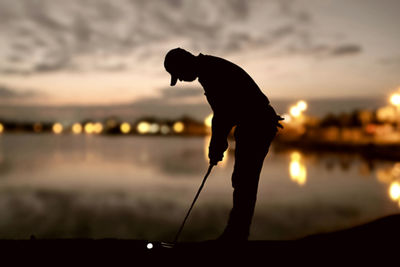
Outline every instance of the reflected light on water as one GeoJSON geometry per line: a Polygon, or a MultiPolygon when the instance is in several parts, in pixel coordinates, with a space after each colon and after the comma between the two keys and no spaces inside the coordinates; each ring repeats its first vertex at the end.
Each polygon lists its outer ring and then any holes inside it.
{"type": "Polygon", "coordinates": [[[307,173],[305,165],[301,162],[302,157],[300,153],[296,151],[291,153],[290,158],[291,156],[291,161],[289,167],[289,169],[291,180],[297,183],[301,186],[305,184],[307,179],[307,173]]]}
{"type": "Polygon", "coordinates": [[[379,181],[385,184],[389,184],[390,185],[388,191],[389,196],[393,201],[398,202],[400,207],[400,182],[399,184],[400,178],[400,163],[395,163],[392,167],[379,169],[377,170],[376,174],[378,181],[379,181]]]}
{"type": "MultiPolygon", "coordinates": [[[[176,233],[176,225],[180,224],[190,203],[208,164],[208,149],[210,137],[176,138],[145,138],[137,136],[121,136],[102,138],[75,136],[71,134],[58,135],[6,134],[0,136],[0,180],[1,198],[0,213],[1,223],[0,232],[3,239],[25,239],[33,233],[38,236],[52,238],[107,238],[164,240],[176,233]],[[38,227],[43,221],[44,216],[47,223],[42,227],[38,227]]],[[[400,176],[387,183],[380,184],[370,176],[360,176],[356,168],[327,170],[324,163],[337,163],[345,160],[358,167],[359,160],[348,160],[341,155],[301,153],[290,151],[278,153],[272,148],[261,173],[258,202],[259,210],[255,223],[253,239],[266,240],[293,240],[310,234],[339,229],[346,225],[352,226],[368,220],[399,212],[400,188],[400,176]],[[297,179],[303,177],[304,187],[291,180],[291,174],[297,179]],[[293,163],[293,173],[289,172],[289,163],[293,163]],[[282,199],[283,194],[291,197],[282,199]]],[[[226,216],[214,216],[227,213],[231,207],[231,189],[229,181],[235,157],[230,152],[213,172],[200,204],[193,213],[191,231],[188,227],[185,237],[188,242],[215,238],[226,225],[226,216]]],[[[394,163],[377,161],[374,166],[375,170],[379,168],[397,173],[394,163]]],[[[234,148],[234,140],[229,140],[230,148],[234,148]]],[[[146,246],[151,240],[143,243],[143,249],[147,250],[146,246]]],[[[116,131],[121,126],[118,121],[116,131]]],[[[153,251],[158,245],[153,243],[153,251]]]]}
{"type": "Polygon", "coordinates": [[[393,182],[390,187],[389,190],[389,194],[392,200],[399,200],[400,196],[400,184],[397,182],[393,182]]]}

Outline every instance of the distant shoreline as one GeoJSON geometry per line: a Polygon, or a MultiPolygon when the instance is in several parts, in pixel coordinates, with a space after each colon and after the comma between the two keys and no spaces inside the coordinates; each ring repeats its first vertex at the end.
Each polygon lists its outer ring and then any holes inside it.
{"type": "MultiPolygon", "coordinates": [[[[134,102],[125,104],[107,105],[90,105],[86,106],[80,105],[45,106],[43,105],[15,105],[4,103],[0,104],[0,119],[22,121],[26,122],[47,121],[78,121],[88,119],[93,119],[100,120],[105,118],[114,116],[124,120],[134,120],[139,117],[150,116],[166,119],[171,119],[183,116],[188,116],[201,121],[212,112],[205,100],[194,104],[176,103],[172,103],[158,101],[154,103],[149,100],[148,102],[134,102]]],[[[322,117],[330,113],[336,114],[344,112],[349,112],[358,109],[365,109],[372,110],[387,105],[387,96],[372,96],[370,97],[323,98],[319,98],[303,99],[308,102],[309,106],[306,114],[310,116],[322,117]]],[[[280,98],[270,98],[271,104],[278,113],[283,114],[288,112],[289,107],[300,99],[294,98],[290,98],[286,99],[280,98]]]]}

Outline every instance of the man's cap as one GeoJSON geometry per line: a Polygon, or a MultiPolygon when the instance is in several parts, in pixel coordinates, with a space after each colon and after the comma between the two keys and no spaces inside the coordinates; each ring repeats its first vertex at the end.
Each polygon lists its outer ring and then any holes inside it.
{"type": "Polygon", "coordinates": [[[173,86],[177,83],[178,78],[177,76],[177,72],[180,67],[181,64],[186,60],[187,56],[192,54],[181,48],[176,48],[171,50],[166,54],[164,62],[164,66],[167,71],[171,74],[171,80],[170,85],[173,86]]]}

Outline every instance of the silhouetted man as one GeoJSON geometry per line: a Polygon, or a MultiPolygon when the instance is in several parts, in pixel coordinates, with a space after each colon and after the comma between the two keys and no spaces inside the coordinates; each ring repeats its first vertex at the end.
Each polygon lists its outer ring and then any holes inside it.
{"type": "Polygon", "coordinates": [[[236,126],[234,134],[236,144],[235,151],[235,164],[232,176],[233,196],[233,207],[230,213],[227,225],[219,240],[226,241],[246,241],[249,235],[249,231],[255,207],[259,178],[264,159],[268,152],[271,143],[277,132],[277,126],[283,127],[278,122],[283,119],[278,116],[270,105],[268,98],[264,95],[250,76],[240,67],[224,59],[212,56],[200,54],[196,56],[180,48],[176,48],[167,53],[164,63],[165,68],[171,75],[171,86],[175,85],[178,79],[182,81],[193,81],[197,78],[204,89],[206,97],[213,111],[212,128],[212,135],[209,147],[209,157],[211,165],[215,165],[223,159],[223,154],[228,146],[227,138],[232,128],[236,126]]]}

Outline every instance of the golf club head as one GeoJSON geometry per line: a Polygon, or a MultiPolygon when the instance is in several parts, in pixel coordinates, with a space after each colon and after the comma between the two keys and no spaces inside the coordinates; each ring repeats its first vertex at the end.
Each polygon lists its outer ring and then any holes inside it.
{"type": "Polygon", "coordinates": [[[174,248],[175,244],[174,243],[162,242],[160,243],[161,247],[170,249],[173,248],[174,248]]]}

